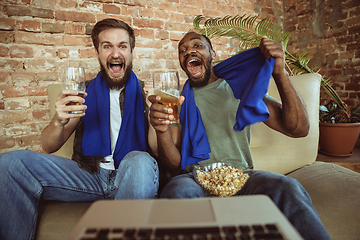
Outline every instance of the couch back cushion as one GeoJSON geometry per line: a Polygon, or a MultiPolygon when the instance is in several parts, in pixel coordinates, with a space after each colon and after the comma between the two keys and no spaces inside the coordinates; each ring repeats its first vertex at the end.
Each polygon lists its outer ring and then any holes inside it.
{"type": "MultiPolygon", "coordinates": [[[[319,133],[318,127],[319,111],[319,96],[321,75],[315,73],[311,73],[290,77],[293,83],[299,92],[305,102],[310,120],[310,131],[307,137],[303,138],[291,138],[277,132],[269,128],[264,123],[259,123],[252,126],[251,149],[254,161],[255,169],[268,171],[285,174],[303,166],[313,163],[316,159],[317,154],[319,133]]],[[[51,117],[55,114],[54,104],[58,95],[61,90],[60,84],[50,84],[47,89],[48,93],[51,117]]],[[[73,150],[72,147],[74,139],[74,133],[63,146],[63,147],[53,154],[64,157],[71,158],[73,150]]],[[[280,100],[276,86],[273,79],[270,80],[268,94],[280,100]]]]}
{"type": "MultiPolygon", "coordinates": [[[[301,138],[291,138],[277,132],[269,128],[264,123],[259,123],[252,126],[251,143],[251,150],[253,157],[255,170],[264,170],[284,174],[288,173],[303,166],[313,163],[316,159],[318,151],[319,127],[319,100],[321,75],[314,73],[309,73],[296,76],[291,76],[291,80],[305,102],[310,121],[310,130],[308,136],[301,138]]],[[[273,97],[280,100],[280,98],[275,83],[273,79],[271,79],[268,92],[273,97]]]]}

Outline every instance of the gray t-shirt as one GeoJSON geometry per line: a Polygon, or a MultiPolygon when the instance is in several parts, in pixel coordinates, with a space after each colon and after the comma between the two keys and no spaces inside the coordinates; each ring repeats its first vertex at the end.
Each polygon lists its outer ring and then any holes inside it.
{"type": "MultiPolygon", "coordinates": [[[[224,79],[219,79],[215,82],[200,88],[193,88],[196,105],[199,109],[208,138],[211,150],[209,159],[196,164],[206,164],[214,162],[223,162],[221,161],[231,162],[233,166],[239,169],[253,169],[253,163],[250,148],[250,126],[245,127],[243,131],[235,131],[233,128],[236,122],[236,114],[240,101],[241,100],[235,98],[229,84],[224,79]]],[[[267,104],[274,100],[270,95],[266,95],[263,100],[267,104]]],[[[191,167],[187,166],[186,171],[191,171],[191,167]]]]}

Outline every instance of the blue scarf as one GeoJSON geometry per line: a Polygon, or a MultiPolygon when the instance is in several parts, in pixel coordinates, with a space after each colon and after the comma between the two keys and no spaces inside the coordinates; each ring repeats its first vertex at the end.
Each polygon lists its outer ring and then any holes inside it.
{"type": "MultiPolygon", "coordinates": [[[[110,102],[109,89],[100,71],[96,77],[89,85],[87,89],[88,96],[85,98],[87,107],[86,113],[83,119],[83,127],[84,131],[82,141],[82,146],[83,156],[95,156],[100,155],[103,157],[111,155],[110,120],[110,102]]],[[[115,164],[115,168],[118,168],[120,162],[127,153],[135,150],[146,151],[146,140],[145,127],[144,108],[141,89],[137,77],[132,71],[125,87],[125,99],[121,127],[113,156],[115,164]]]]}
{"type": "MultiPolygon", "coordinates": [[[[214,67],[215,74],[217,77],[225,79],[230,86],[234,94],[235,98],[241,100],[236,115],[236,122],[234,126],[234,130],[239,131],[243,130],[247,126],[258,122],[262,122],[268,119],[270,115],[266,105],[263,101],[263,98],[267,92],[270,78],[274,67],[274,59],[270,57],[270,60],[265,59],[259,48],[254,48],[240,53],[221,62],[214,67]]],[[[183,88],[182,94],[185,98],[185,102],[181,106],[180,119],[182,127],[181,166],[183,170],[187,166],[201,161],[209,159],[209,154],[211,151],[205,128],[203,124],[200,112],[195,103],[193,90],[190,85],[189,80],[187,80],[183,88]]]]}

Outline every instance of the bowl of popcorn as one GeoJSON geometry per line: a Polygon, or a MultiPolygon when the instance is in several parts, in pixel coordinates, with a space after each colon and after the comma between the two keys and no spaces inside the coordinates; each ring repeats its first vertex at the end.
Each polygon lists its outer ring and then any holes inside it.
{"type": "Polygon", "coordinates": [[[238,169],[225,162],[219,162],[203,165],[195,165],[193,168],[193,175],[197,183],[202,187],[212,194],[216,196],[224,197],[231,196],[235,194],[242,189],[245,184],[249,178],[251,174],[251,170],[245,169],[247,170],[238,169]]]}

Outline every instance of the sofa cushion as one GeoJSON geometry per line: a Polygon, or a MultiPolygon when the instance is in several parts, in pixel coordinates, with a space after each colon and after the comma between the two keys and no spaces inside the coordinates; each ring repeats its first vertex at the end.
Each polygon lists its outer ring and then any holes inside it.
{"type": "Polygon", "coordinates": [[[298,180],[304,187],[309,194],[315,207],[319,214],[321,219],[331,238],[331,239],[342,240],[359,239],[360,233],[360,229],[359,225],[360,221],[360,214],[356,214],[360,212],[360,202],[359,198],[360,194],[360,174],[356,172],[334,164],[322,162],[315,162],[315,163],[297,170],[287,175],[298,180]]]}

